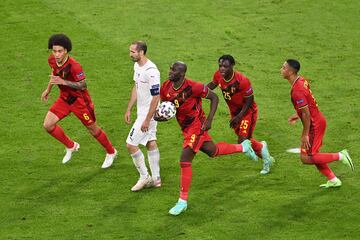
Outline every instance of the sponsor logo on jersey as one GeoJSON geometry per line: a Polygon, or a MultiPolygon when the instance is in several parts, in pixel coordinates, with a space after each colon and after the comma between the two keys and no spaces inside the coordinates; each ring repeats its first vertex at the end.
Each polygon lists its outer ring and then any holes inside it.
{"type": "Polygon", "coordinates": [[[305,102],[304,101],[302,98],[301,100],[297,100],[296,102],[297,104],[301,104],[305,102]]]}

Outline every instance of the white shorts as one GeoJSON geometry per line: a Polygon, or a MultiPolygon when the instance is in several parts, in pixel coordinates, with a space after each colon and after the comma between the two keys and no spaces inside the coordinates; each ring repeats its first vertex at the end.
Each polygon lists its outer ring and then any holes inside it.
{"type": "Polygon", "coordinates": [[[134,146],[138,146],[140,144],[146,146],[146,144],[150,141],[157,140],[156,136],[157,128],[157,121],[156,121],[152,119],[150,122],[149,128],[147,132],[142,132],[141,130],[141,126],[144,120],[142,119],[137,118],[131,129],[127,138],[126,143],[134,146]]]}

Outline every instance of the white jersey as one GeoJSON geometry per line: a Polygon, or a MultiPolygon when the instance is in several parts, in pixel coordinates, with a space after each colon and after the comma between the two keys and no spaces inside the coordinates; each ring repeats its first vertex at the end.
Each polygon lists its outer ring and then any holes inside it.
{"type": "Polygon", "coordinates": [[[152,98],[152,96],[157,96],[160,92],[160,73],[156,66],[153,62],[148,59],[146,63],[141,68],[137,62],[135,62],[134,67],[134,75],[133,79],[134,79],[136,85],[137,99],[137,118],[143,119],[147,116],[152,98]]]}

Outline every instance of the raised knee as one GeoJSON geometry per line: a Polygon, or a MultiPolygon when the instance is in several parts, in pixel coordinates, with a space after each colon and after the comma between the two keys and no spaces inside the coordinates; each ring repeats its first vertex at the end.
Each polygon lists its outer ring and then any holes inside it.
{"type": "Polygon", "coordinates": [[[55,124],[50,124],[46,122],[43,123],[43,127],[47,132],[51,132],[55,127],[55,124]]]}
{"type": "Polygon", "coordinates": [[[303,154],[301,154],[300,157],[301,162],[304,164],[311,164],[311,163],[308,156],[303,154]]]}

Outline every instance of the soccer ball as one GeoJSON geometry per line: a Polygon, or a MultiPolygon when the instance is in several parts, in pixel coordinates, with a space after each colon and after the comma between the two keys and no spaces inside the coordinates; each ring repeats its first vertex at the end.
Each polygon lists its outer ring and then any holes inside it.
{"type": "Polygon", "coordinates": [[[172,118],[176,115],[176,108],[174,104],[172,102],[168,101],[164,101],[163,100],[157,109],[157,112],[160,117],[163,117],[168,120],[172,118]]]}

